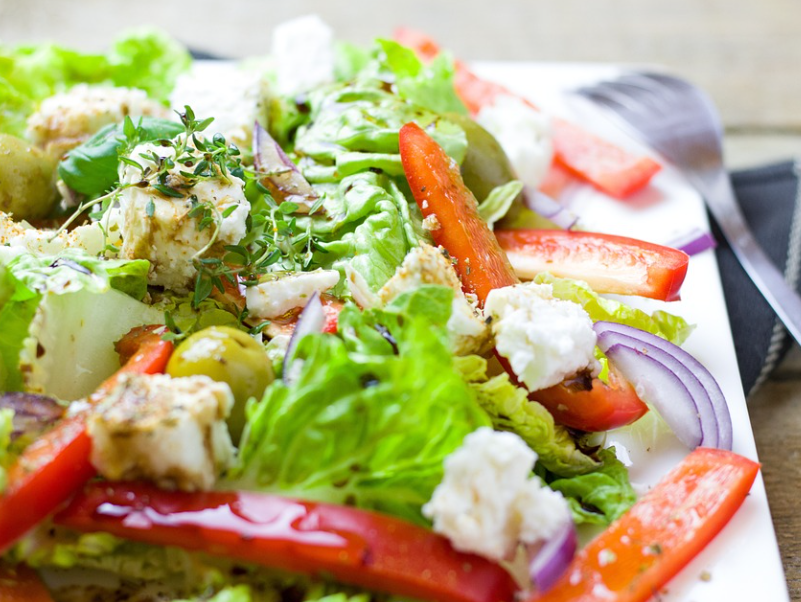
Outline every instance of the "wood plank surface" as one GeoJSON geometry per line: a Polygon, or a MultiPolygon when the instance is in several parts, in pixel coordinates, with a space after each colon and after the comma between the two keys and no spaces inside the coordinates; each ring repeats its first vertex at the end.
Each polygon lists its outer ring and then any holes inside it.
{"type": "MultiPolygon", "coordinates": [[[[174,0],[84,0],[76,3],[59,0],[0,0],[0,43],[51,40],[89,50],[102,49],[121,29],[142,25],[159,25],[194,48],[211,50],[232,57],[266,53],[270,46],[270,30],[275,24],[290,17],[316,12],[332,25],[340,38],[363,43],[378,35],[390,35],[395,26],[408,25],[436,33],[442,44],[467,59],[596,61],[664,65],[706,89],[719,106],[728,134],[726,145],[728,164],[738,168],[801,155],[801,4],[796,0],[565,0],[558,1],[510,0],[481,1],[405,0],[395,2],[303,0],[289,2],[242,0],[178,2],[174,0]]],[[[796,347],[773,377],[748,402],[792,600],[801,600],[801,515],[798,511],[801,475],[801,353],[796,347]]]]}

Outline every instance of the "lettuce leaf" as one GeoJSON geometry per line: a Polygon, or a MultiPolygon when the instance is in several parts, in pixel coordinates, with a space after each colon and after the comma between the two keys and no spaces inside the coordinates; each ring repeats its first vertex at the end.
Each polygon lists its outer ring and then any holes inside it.
{"type": "Polygon", "coordinates": [[[163,32],[150,29],[143,29],[126,33],[116,41],[107,54],[82,53],[52,44],[43,44],[0,48],[0,131],[24,137],[27,117],[34,111],[39,101],[79,83],[102,84],[140,88],[157,100],[166,101],[178,75],[190,67],[191,59],[186,49],[163,32]]]}
{"type": "Polygon", "coordinates": [[[655,311],[650,315],[638,309],[633,308],[615,300],[603,297],[593,291],[585,282],[563,278],[557,278],[548,273],[541,273],[535,277],[534,282],[552,285],[554,297],[579,303],[594,322],[604,320],[628,325],[662,337],[677,345],[681,345],[695,328],[682,318],[661,310],[655,311]]]}
{"type": "Polygon", "coordinates": [[[413,50],[391,40],[379,39],[378,43],[383,52],[383,65],[394,74],[398,95],[405,100],[440,114],[452,112],[464,115],[469,114],[466,107],[455,91],[454,82],[455,70],[453,60],[447,53],[440,53],[429,65],[424,65],[413,50]]]}
{"type": "MultiPolygon", "coordinates": [[[[433,323],[425,316],[404,313],[402,307],[416,305],[407,298],[390,311],[379,310],[359,311],[354,305],[347,305],[339,316],[340,335],[308,335],[299,342],[293,361],[301,365],[294,384],[273,383],[260,403],[251,403],[248,409],[249,420],[240,450],[240,462],[226,486],[252,488],[310,499],[375,509],[423,524],[420,510],[442,478],[444,458],[461,445],[464,436],[481,426],[489,426],[489,419],[454,365],[444,325],[433,323]]],[[[440,313],[449,312],[451,298],[442,296],[440,313]]]]}
{"type": "Polygon", "coordinates": [[[629,482],[628,472],[624,465],[618,460],[613,447],[600,450],[598,456],[602,463],[601,467],[591,473],[570,478],[558,478],[548,483],[551,488],[562,493],[567,500],[577,524],[587,523],[601,525],[608,525],[621,516],[636,502],[636,495],[629,482]]]}
{"type": "Polygon", "coordinates": [[[514,180],[502,185],[495,187],[486,198],[479,203],[478,208],[479,214],[486,223],[492,228],[496,222],[501,220],[506,216],[515,200],[523,189],[523,183],[517,180],[514,180]]]}
{"type": "Polygon", "coordinates": [[[405,198],[392,181],[384,176],[368,172],[346,179],[340,188],[342,195],[328,206],[332,209],[335,201],[340,206],[333,212],[344,211],[338,225],[341,230],[328,236],[334,240],[318,243],[319,252],[314,256],[318,265],[335,268],[344,272],[345,263],[349,265],[361,275],[372,291],[376,291],[392,277],[408,252],[418,241],[411,219],[410,209],[405,198]]]}
{"type": "Polygon", "coordinates": [[[538,455],[538,462],[554,474],[569,476],[588,473],[598,468],[599,463],[579,450],[565,427],[555,424],[552,416],[542,405],[534,401],[529,401],[525,390],[512,384],[506,372],[488,379],[487,374],[487,360],[478,356],[456,358],[457,365],[463,376],[473,389],[481,406],[489,415],[496,430],[513,432],[520,436],[538,455]]]}
{"type": "Polygon", "coordinates": [[[0,284],[0,298],[6,299],[0,310],[0,361],[3,365],[4,390],[29,390],[71,400],[87,394],[119,367],[113,343],[134,326],[163,322],[163,314],[138,300],[146,295],[149,261],[104,260],[76,251],[69,251],[56,256],[36,256],[24,253],[4,262],[0,284]]]}

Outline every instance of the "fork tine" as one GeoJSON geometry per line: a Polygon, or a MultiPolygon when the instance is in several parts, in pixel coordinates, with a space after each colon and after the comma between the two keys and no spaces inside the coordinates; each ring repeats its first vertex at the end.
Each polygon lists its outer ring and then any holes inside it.
{"type": "Polygon", "coordinates": [[[647,111],[647,107],[629,94],[616,88],[611,82],[601,82],[597,85],[579,88],[576,92],[584,96],[597,103],[604,105],[617,112],[640,113],[647,111]]]}

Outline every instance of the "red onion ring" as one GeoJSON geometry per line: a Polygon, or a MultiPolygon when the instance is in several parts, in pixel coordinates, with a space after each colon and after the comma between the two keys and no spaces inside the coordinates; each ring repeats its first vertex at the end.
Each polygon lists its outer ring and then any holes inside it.
{"type": "Polygon", "coordinates": [[[308,334],[323,332],[326,321],[326,315],[320,297],[319,293],[315,291],[310,297],[306,305],[299,316],[286,350],[283,372],[283,380],[285,384],[290,385],[294,380],[290,367],[292,362],[294,353],[298,343],[302,338],[308,334]]]}
{"type": "Polygon", "coordinates": [[[719,386],[709,371],[697,360],[681,348],[653,334],[625,325],[602,321],[595,323],[594,328],[598,337],[597,344],[627,379],[635,385],[645,398],[665,420],[680,440],[689,447],[706,446],[730,450],[732,446],[732,423],[727,403],[719,386]]]}
{"type": "Polygon", "coordinates": [[[578,541],[575,526],[571,517],[559,532],[534,551],[533,546],[529,546],[529,553],[533,553],[528,562],[529,575],[538,593],[543,593],[552,587],[565,571],[573,558],[577,549],[578,541]]]}
{"type": "Polygon", "coordinates": [[[569,230],[577,223],[578,217],[568,209],[555,200],[543,193],[526,185],[523,190],[523,200],[528,209],[549,220],[561,228],[569,230]]]}

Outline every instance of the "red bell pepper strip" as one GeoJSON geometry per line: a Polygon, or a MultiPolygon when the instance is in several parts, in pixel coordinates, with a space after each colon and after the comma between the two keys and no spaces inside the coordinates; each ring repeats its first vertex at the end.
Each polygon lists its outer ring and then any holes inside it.
{"type": "Polygon", "coordinates": [[[12,566],[5,564],[0,564],[0,601],[5,602],[53,602],[51,595],[35,571],[25,565],[12,566]]]}
{"type": "Polygon", "coordinates": [[[581,551],[554,587],[542,596],[529,598],[529,602],[642,602],[650,599],[706,546],[728,522],[745,499],[757,475],[759,464],[731,452],[718,449],[696,448],[653,489],[644,496],[623,516],[581,551]]]}
{"type": "MultiPolygon", "coordinates": [[[[0,497],[0,553],[4,552],[18,539],[55,510],[77,490],[97,473],[90,462],[91,440],[86,430],[85,416],[79,414],[61,421],[51,430],[45,433],[25,449],[8,471],[8,484],[4,493],[0,497]]],[[[125,337],[133,338],[137,343],[129,343],[123,339],[118,346],[129,351],[134,344],[138,345],[135,351],[122,368],[103,383],[89,398],[89,402],[97,402],[112,390],[122,373],[137,373],[150,374],[164,371],[173,347],[171,342],[161,340],[161,326],[155,326],[145,330],[135,329],[125,337]]]]}
{"type": "MultiPolygon", "coordinates": [[[[561,118],[554,118],[553,123],[553,139],[555,160],[578,177],[592,184],[604,192],[616,198],[623,198],[644,187],[660,168],[659,164],[649,157],[632,153],[581,128],[561,118]]],[[[485,105],[492,105],[500,95],[517,97],[533,108],[538,108],[525,98],[521,98],[503,86],[483,79],[473,74],[464,63],[455,60],[455,89],[470,112],[475,116],[485,105]]],[[[430,60],[440,53],[435,41],[420,32],[400,27],[393,35],[397,41],[415,50],[422,59],[430,60]]]]}
{"type": "Polygon", "coordinates": [[[249,492],[220,491],[199,493],[167,492],[142,483],[91,483],[66,508],[55,516],[55,523],[81,531],[103,531],[121,537],[157,545],[171,545],[275,568],[305,573],[330,575],[345,583],[417,598],[445,602],[512,602],[516,588],[513,580],[503,568],[481,557],[455,551],[444,537],[396,518],[350,507],[295,500],[279,496],[249,492]]]}
{"type": "Polygon", "coordinates": [[[496,230],[495,234],[519,277],[529,279],[546,270],[556,276],[586,281],[596,292],[635,295],[667,301],[677,300],[688,268],[689,256],[682,251],[628,237],[579,231],[547,230],[496,230]]]}
{"type": "Polygon", "coordinates": [[[425,219],[433,223],[431,233],[436,244],[445,248],[454,262],[454,266],[460,277],[465,292],[475,294],[482,307],[491,289],[512,285],[519,282],[506,256],[492,232],[477,212],[477,202],[471,191],[464,184],[458,166],[429,135],[413,122],[401,127],[399,142],[402,165],[413,195],[425,219]]]}

